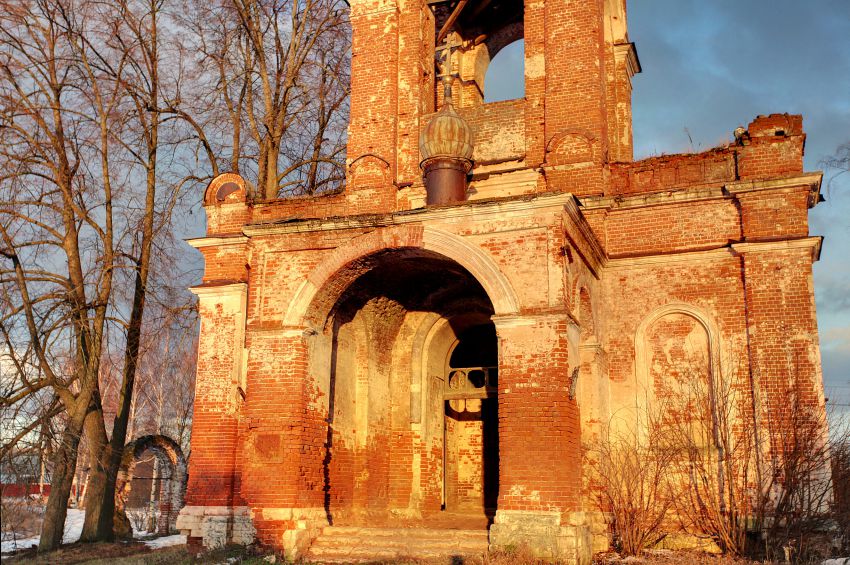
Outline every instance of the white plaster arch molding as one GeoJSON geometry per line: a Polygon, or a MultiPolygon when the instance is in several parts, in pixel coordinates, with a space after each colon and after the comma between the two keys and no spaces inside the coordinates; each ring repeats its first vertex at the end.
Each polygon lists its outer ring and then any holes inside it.
{"type": "Polygon", "coordinates": [[[511,284],[487,252],[462,237],[449,232],[426,226],[392,226],[379,229],[355,238],[338,249],[314,268],[297,290],[287,309],[283,322],[284,326],[303,327],[307,322],[308,311],[319,293],[327,284],[332,282],[337,274],[351,264],[372,254],[390,249],[417,248],[436,253],[456,262],[467,270],[483,287],[493,306],[495,315],[516,315],[520,309],[519,300],[511,284]]]}
{"type": "Polygon", "coordinates": [[[635,412],[633,421],[636,425],[639,436],[643,437],[647,430],[645,421],[641,422],[641,417],[653,403],[655,387],[649,381],[647,332],[654,323],[666,316],[677,314],[688,316],[700,324],[707,334],[709,347],[709,365],[710,377],[714,386],[722,378],[721,363],[721,350],[719,330],[712,316],[700,308],[686,303],[672,303],[657,308],[644,318],[637,328],[634,344],[635,350],[635,391],[634,406],[635,412]]]}

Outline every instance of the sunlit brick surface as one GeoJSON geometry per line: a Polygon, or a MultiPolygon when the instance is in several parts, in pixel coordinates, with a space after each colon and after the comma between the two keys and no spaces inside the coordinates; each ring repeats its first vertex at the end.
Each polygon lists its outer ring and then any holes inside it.
{"type": "Polygon", "coordinates": [[[526,1],[524,11],[525,99],[484,105],[474,88],[475,72],[461,85],[460,111],[475,131],[476,159],[469,202],[426,209],[416,139],[439,102],[434,86],[434,16],[422,1],[356,0],[351,7],[354,42],[347,184],[343,193],[265,202],[246,202],[244,190],[217,202],[216,188],[235,174],[214,180],[205,198],[208,237],[190,242],[204,254],[207,271],[199,288],[201,331],[187,503],[180,526],[208,544],[256,538],[297,557],[326,526],[489,525],[491,546],[527,543],[540,555],[586,563],[592,547],[607,544],[604,525],[589,497],[581,450],[615,414],[634,414],[648,396],[672,391],[683,367],[709,378],[730,379],[768,427],[791,377],[808,382],[804,401],[815,410],[824,410],[811,270],[821,242],[808,234],[807,210],[816,204],[821,176],[802,172],[804,136],[801,117],[781,114],[755,118],[740,141],[702,153],[631,161],[631,75],[640,70],[627,36],[622,2],[526,1]],[[498,404],[497,426],[487,426],[475,410],[449,422],[445,406],[450,358],[465,334],[494,326],[498,339],[487,345],[497,352],[498,384],[484,401],[498,404]],[[498,462],[486,461],[484,443],[498,441],[498,462]],[[486,501],[487,488],[499,493],[493,504],[486,501]]]}

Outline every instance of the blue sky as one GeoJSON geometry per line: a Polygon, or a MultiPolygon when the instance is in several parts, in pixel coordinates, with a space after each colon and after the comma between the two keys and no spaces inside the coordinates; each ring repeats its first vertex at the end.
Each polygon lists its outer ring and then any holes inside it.
{"type": "MultiPolygon", "coordinates": [[[[822,170],[821,160],[835,153],[840,144],[850,142],[850,0],[632,0],[628,5],[630,39],[635,42],[643,70],[633,81],[635,159],[654,155],[704,150],[730,140],[735,126],[748,124],[756,115],[783,112],[803,114],[806,137],[805,170],[822,170]]],[[[835,403],[850,404],[850,192],[850,173],[840,176],[826,170],[823,192],[827,200],[810,212],[810,233],[825,236],[821,259],[815,266],[815,282],[825,382],[828,397],[835,403]]],[[[514,44],[503,50],[493,62],[484,91],[488,98],[499,99],[521,96],[522,85],[513,80],[522,65],[522,44],[514,44]]]]}

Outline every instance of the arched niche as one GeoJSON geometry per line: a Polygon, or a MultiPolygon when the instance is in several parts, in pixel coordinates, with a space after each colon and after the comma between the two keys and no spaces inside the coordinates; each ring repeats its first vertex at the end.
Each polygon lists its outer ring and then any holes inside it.
{"type": "Polygon", "coordinates": [[[644,437],[651,422],[655,424],[671,423],[671,417],[680,421],[685,419],[711,427],[715,417],[715,397],[722,384],[719,332],[712,317],[700,308],[687,304],[671,304],[656,309],[641,322],[635,335],[635,420],[640,435],[644,437]]]}

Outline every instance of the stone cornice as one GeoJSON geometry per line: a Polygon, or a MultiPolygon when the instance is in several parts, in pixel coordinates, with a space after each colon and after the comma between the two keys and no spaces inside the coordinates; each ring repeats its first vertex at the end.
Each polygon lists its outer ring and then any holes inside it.
{"type": "Polygon", "coordinates": [[[229,283],[214,285],[201,285],[188,288],[191,292],[200,298],[207,297],[230,296],[247,293],[247,283],[241,282],[234,283],[229,283]]]}
{"type": "Polygon", "coordinates": [[[723,189],[719,187],[699,187],[644,194],[636,194],[624,196],[593,196],[580,198],[582,207],[587,210],[599,209],[616,210],[637,208],[711,200],[720,200],[728,197],[723,193],[723,189]]]}
{"type": "Polygon", "coordinates": [[[617,60],[625,61],[629,78],[631,79],[634,75],[642,72],[642,70],[635,45],[633,42],[626,42],[624,43],[618,43],[614,45],[614,53],[617,60]]]}
{"type": "Polygon", "coordinates": [[[669,190],[644,194],[634,194],[619,196],[590,196],[580,198],[582,207],[587,210],[599,209],[618,210],[711,200],[721,200],[754,191],[792,189],[807,185],[811,192],[809,203],[810,208],[817,203],[823,174],[819,171],[783,178],[753,181],[737,181],[726,183],[721,187],[715,186],[704,186],[669,190]]]}
{"type": "Polygon", "coordinates": [[[250,237],[268,235],[382,227],[415,223],[424,223],[430,221],[496,216],[506,213],[531,211],[562,206],[574,197],[569,193],[557,193],[555,194],[533,195],[507,199],[481,200],[469,201],[463,204],[436,208],[426,208],[383,214],[307,219],[296,219],[283,223],[251,224],[244,226],[243,234],[250,237]]]}
{"type": "Polygon", "coordinates": [[[187,244],[196,249],[200,249],[208,247],[220,247],[234,245],[246,244],[249,240],[249,238],[243,235],[236,235],[234,236],[217,236],[211,237],[193,238],[184,240],[187,244]]]}
{"type": "Polygon", "coordinates": [[[766,191],[780,191],[794,189],[804,186],[807,186],[810,192],[809,200],[808,204],[810,208],[815,206],[820,198],[820,192],[823,175],[823,173],[819,171],[789,177],[776,179],[744,181],[738,181],[725,184],[724,188],[727,193],[736,197],[739,197],[748,193],[766,191]]]}
{"type": "Polygon", "coordinates": [[[680,263],[685,262],[699,262],[724,260],[742,255],[746,253],[763,253],[801,249],[811,249],[813,261],[819,260],[822,241],[822,237],[818,236],[789,240],[758,242],[749,242],[733,243],[726,246],[704,250],[675,253],[618,258],[609,258],[606,263],[606,270],[614,270],[627,268],[680,263]]]}
{"type": "Polygon", "coordinates": [[[494,315],[490,317],[497,329],[504,328],[512,328],[533,326],[541,322],[565,322],[570,325],[579,326],[577,321],[570,312],[563,311],[555,312],[543,312],[521,313],[505,315],[494,315]]]}
{"type": "Polygon", "coordinates": [[[823,236],[815,236],[791,240],[772,241],[764,242],[744,242],[731,245],[731,249],[738,255],[747,254],[757,254],[795,250],[809,250],[813,261],[819,261],[822,246],[823,236]]]}
{"type": "Polygon", "coordinates": [[[698,262],[727,259],[734,257],[732,250],[727,246],[699,251],[693,251],[674,253],[650,255],[635,257],[613,258],[609,258],[606,265],[607,269],[615,269],[637,267],[641,267],[652,265],[676,263],[693,261],[698,262]]]}

